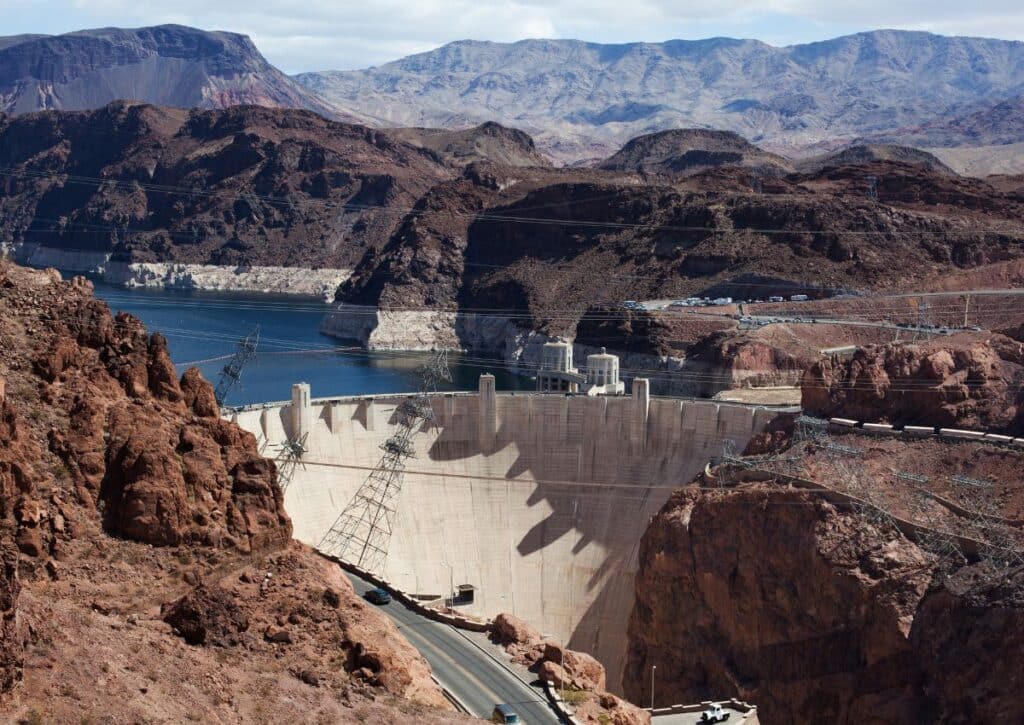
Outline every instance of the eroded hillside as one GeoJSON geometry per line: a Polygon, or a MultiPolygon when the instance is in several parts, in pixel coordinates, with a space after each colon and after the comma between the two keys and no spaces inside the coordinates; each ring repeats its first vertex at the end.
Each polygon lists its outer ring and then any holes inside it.
{"type": "Polygon", "coordinates": [[[357,597],[339,570],[291,540],[292,527],[275,480],[275,464],[259,455],[254,436],[221,419],[209,385],[192,369],[179,380],[161,336],[147,334],[140,322],[126,315],[113,316],[82,278],[63,283],[55,272],[33,272],[4,263],[0,267],[0,543],[2,553],[0,681],[4,719],[33,721],[196,722],[362,721],[391,722],[409,717],[439,724],[455,717],[431,679],[429,667],[389,621],[357,597]]]}
{"type": "Polygon", "coordinates": [[[960,722],[983,719],[1017,720],[1024,716],[1017,674],[1024,665],[1021,627],[1024,622],[1024,509],[1020,492],[1020,451],[974,443],[873,437],[798,428],[792,439],[782,429],[762,440],[758,454],[719,465],[675,493],[647,530],[641,547],[625,689],[630,698],[649,696],[647,673],[657,666],[659,704],[733,695],[757,703],[760,722],[960,722]]]}

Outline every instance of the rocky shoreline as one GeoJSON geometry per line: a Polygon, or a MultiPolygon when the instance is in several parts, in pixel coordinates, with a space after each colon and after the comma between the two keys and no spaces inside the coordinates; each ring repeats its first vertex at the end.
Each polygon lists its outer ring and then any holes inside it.
{"type": "Polygon", "coordinates": [[[145,287],[215,291],[268,293],[322,297],[326,300],[332,299],[336,288],[352,274],[350,269],[314,269],[302,267],[192,264],[168,262],[138,262],[134,263],[112,260],[109,253],[60,249],[33,244],[5,245],[0,245],[0,253],[23,265],[38,268],[51,267],[74,273],[92,275],[105,282],[130,287],[145,287]]]}
{"type": "MultiPolygon", "coordinates": [[[[381,310],[372,306],[337,304],[326,314],[320,327],[320,333],[341,339],[357,341],[371,350],[412,350],[421,351],[445,349],[496,356],[514,373],[528,376],[540,366],[542,345],[556,339],[543,333],[524,328],[508,317],[451,311],[381,310]]],[[[676,389],[680,383],[671,381],[668,374],[684,371],[686,362],[683,357],[612,351],[620,355],[623,373],[627,376],[632,372],[652,379],[652,391],[658,394],[687,393],[676,389]]],[[[574,358],[578,367],[583,364],[588,354],[599,352],[598,347],[576,343],[574,347],[574,358]]]]}

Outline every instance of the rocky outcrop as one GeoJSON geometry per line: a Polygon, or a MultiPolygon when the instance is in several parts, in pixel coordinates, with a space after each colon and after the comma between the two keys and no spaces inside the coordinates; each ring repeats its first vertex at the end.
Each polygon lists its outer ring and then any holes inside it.
{"type": "Polygon", "coordinates": [[[657,666],[656,705],[734,696],[756,703],[761,722],[955,722],[988,718],[1016,720],[1024,715],[1015,674],[1023,665],[1020,629],[1024,617],[1019,576],[994,591],[970,586],[982,564],[966,566],[950,579],[936,576],[936,559],[896,530],[877,527],[811,493],[765,483],[730,490],[689,487],[676,493],[650,525],[642,541],[625,681],[627,697],[650,697],[648,673],[657,666]]]}
{"type": "Polygon", "coordinates": [[[356,717],[388,723],[402,718],[399,708],[416,708],[417,717],[434,724],[458,719],[431,678],[429,667],[387,619],[361,600],[338,568],[293,541],[273,462],[259,456],[253,435],[220,418],[210,385],[193,369],[179,379],[162,336],[148,334],[138,320],[124,314],[113,318],[83,278],[64,283],[55,271],[34,272],[0,261],[0,697],[16,687],[17,697],[0,698],[0,717],[6,721],[108,719],[119,722],[213,720],[238,724],[273,719],[346,721],[356,717]]]}
{"type": "Polygon", "coordinates": [[[782,157],[764,151],[734,132],[705,129],[674,129],[636,137],[632,139],[613,155],[599,164],[600,168],[622,171],[631,171],[656,174],[680,174],[695,173],[707,168],[722,166],[745,167],[770,175],[778,175],[793,170],[790,162],[782,157]]]}
{"type": "Polygon", "coordinates": [[[806,372],[801,383],[803,406],[808,412],[823,416],[840,416],[865,421],[1001,430],[1018,433],[1024,432],[1024,398],[1021,393],[1021,384],[1024,379],[1024,345],[1002,334],[962,334],[921,344],[871,346],[857,351],[849,361],[835,357],[821,360],[806,372]]]}
{"type": "Polygon", "coordinates": [[[32,491],[31,461],[34,457],[34,448],[19,429],[18,417],[12,402],[6,399],[6,380],[0,376],[0,697],[6,694],[22,679],[23,636],[18,619],[18,601],[21,585],[18,569],[18,541],[25,543],[28,538],[21,532],[14,509],[15,502],[25,502],[24,496],[32,491]]]}
{"type": "Polygon", "coordinates": [[[19,211],[6,222],[0,242],[26,264],[68,266],[77,271],[97,272],[118,283],[223,289],[268,289],[320,294],[338,284],[366,250],[383,246],[403,217],[380,207],[410,208],[430,187],[459,173],[430,154],[365,127],[329,121],[309,111],[242,106],[218,110],[185,110],[118,101],[92,111],[40,113],[0,118],[0,163],[10,170],[12,181],[0,187],[0,198],[19,211]],[[74,193],[65,193],[62,173],[117,183],[76,183],[74,193]],[[293,268],[314,270],[305,276],[293,268]]]}
{"type": "Polygon", "coordinates": [[[800,170],[806,172],[817,172],[829,167],[837,167],[851,165],[862,165],[880,161],[893,162],[918,166],[939,174],[955,175],[954,171],[933,154],[916,148],[887,144],[859,144],[844,148],[826,155],[803,160],[797,165],[800,170]]]}
{"type": "Polygon", "coordinates": [[[452,165],[461,167],[481,162],[509,167],[551,166],[551,162],[537,151],[533,139],[527,134],[514,128],[509,128],[493,122],[486,122],[472,128],[451,130],[438,128],[400,128],[386,131],[391,135],[413,145],[431,150],[452,165]]]}
{"type": "Polygon", "coordinates": [[[161,611],[162,619],[176,629],[188,643],[195,645],[230,646],[238,644],[239,636],[249,628],[248,621],[230,595],[218,586],[208,587],[204,585],[196,587],[184,596],[173,602],[165,604],[161,611]]]}
{"type": "Polygon", "coordinates": [[[563,645],[543,638],[539,632],[522,620],[508,613],[500,613],[493,619],[490,634],[492,641],[503,646],[515,662],[529,668],[541,678],[561,690],[571,690],[577,694],[576,718],[581,722],[594,723],[615,723],[619,725],[640,725],[652,721],[648,713],[606,691],[606,674],[603,665],[588,654],[567,649],[563,645]]]}

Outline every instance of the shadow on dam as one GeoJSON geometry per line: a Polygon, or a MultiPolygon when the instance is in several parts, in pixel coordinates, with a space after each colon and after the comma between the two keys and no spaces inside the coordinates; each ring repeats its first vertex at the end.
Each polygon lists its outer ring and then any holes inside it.
{"type": "MultiPolygon", "coordinates": [[[[778,412],[764,408],[674,399],[650,399],[645,392],[618,398],[529,394],[499,394],[484,388],[480,394],[440,394],[431,398],[435,418],[413,437],[417,454],[405,470],[384,577],[405,591],[440,594],[456,584],[474,584],[477,593],[466,613],[486,617],[508,610],[542,631],[596,656],[607,667],[610,690],[620,691],[639,542],[648,522],[676,487],[689,481],[730,439],[740,448],[778,412]]],[[[237,413],[238,423],[255,434],[262,444],[278,442],[303,429],[307,434],[305,467],[298,467],[284,499],[299,539],[315,547],[380,458],[380,446],[395,429],[402,395],[286,403],[237,413]]]]}

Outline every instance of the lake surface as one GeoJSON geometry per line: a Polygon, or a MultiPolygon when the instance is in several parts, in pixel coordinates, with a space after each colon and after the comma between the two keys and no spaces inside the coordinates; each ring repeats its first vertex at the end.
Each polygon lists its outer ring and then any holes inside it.
{"type": "MultiPolygon", "coordinates": [[[[114,312],[125,311],[143,320],[150,332],[159,332],[168,338],[172,358],[180,372],[194,364],[214,385],[240,340],[259,326],[260,339],[255,358],[244,368],[239,385],[233,389],[225,404],[233,405],[289,399],[292,382],[309,382],[314,397],[405,392],[415,391],[420,383],[417,367],[430,357],[427,353],[397,352],[371,352],[319,333],[317,328],[328,307],[321,301],[292,296],[118,287],[94,281],[96,297],[105,300],[114,312]]],[[[510,374],[499,360],[491,361],[476,355],[448,355],[453,381],[445,389],[476,390],[480,373],[494,373],[498,389],[533,389],[533,380],[510,374]]]]}

